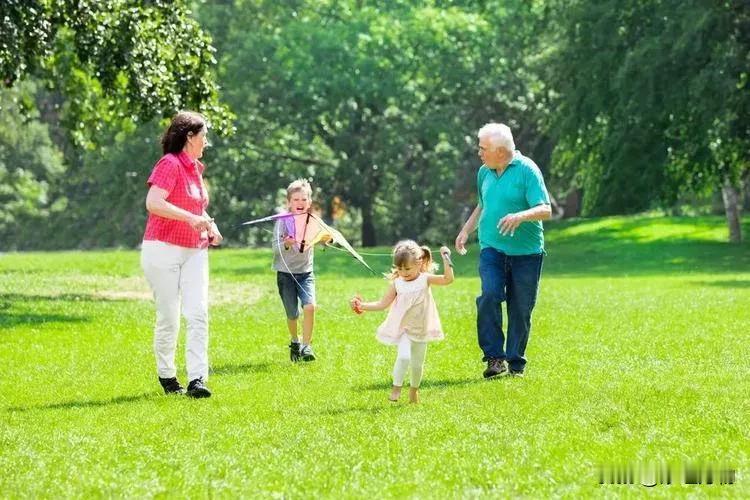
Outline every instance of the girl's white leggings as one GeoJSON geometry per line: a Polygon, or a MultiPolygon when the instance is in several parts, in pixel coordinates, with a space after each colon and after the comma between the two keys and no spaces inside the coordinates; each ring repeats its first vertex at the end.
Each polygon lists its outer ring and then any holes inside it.
{"type": "Polygon", "coordinates": [[[418,388],[421,382],[426,355],[427,343],[411,341],[406,335],[402,335],[401,339],[398,345],[397,356],[393,370],[393,386],[402,387],[407,370],[411,364],[410,386],[414,388],[418,388]]]}
{"type": "Polygon", "coordinates": [[[153,292],[156,308],[156,322],[154,330],[154,347],[158,376],[162,378],[176,377],[175,354],[180,324],[180,304],[187,324],[186,353],[186,362],[188,382],[200,377],[205,381],[208,376],[208,254],[207,249],[186,248],[158,241],[143,241],[141,255],[141,266],[153,292]]]}

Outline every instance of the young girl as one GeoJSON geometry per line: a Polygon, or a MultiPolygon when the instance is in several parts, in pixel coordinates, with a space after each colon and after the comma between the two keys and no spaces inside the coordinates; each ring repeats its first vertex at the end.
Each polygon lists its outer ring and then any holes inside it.
{"type": "Polygon", "coordinates": [[[396,244],[393,250],[393,263],[390,285],[381,300],[377,302],[363,302],[360,296],[355,296],[350,302],[350,306],[358,315],[365,311],[374,311],[386,309],[393,304],[385,320],[377,329],[377,339],[383,343],[398,346],[398,352],[393,371],[393,387],[389,399],[394,402],[399,399],[407,368],[411,365],[411,373],[409,398],[412,403],[419,403],[418,389],[420,385],[428,342],[442,340],[444,336],[435,303],[429,285],[447,285],[453,282],[454,278],[449,249],[444,246],[440,248],[445,270],[445,275],[430,274],[434,266],[430,249],[411,240],[404,240],[396,244]]]}

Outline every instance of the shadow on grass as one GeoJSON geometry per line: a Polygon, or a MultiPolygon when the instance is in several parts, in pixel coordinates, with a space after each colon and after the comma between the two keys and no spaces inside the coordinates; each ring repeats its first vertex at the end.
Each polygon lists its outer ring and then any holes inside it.
{"type": "Polygon", "coordinates": [[[694,284],[702,286],[713,286],[727,288],[750,288],[750,280],[717,280],[715,281],[707,281],[693,282],[694,284]]]}
{"type": "MultiPolygon", "coordinates": [[[[420,387],[423,388],[435,388],[459,386],[463,386],[481,383],[486,383],[487,381],[480,377],[471,377],[473,378],[457,379],[449,379],[423,380],[420,387]]],[[[371,384],[363,385],[352,388],[352,390],[359,391],[386,391],[392,388],[391,382],[380,382],[371,384]]]]}
{"type": "Polygon", "coordinates": [[[35,325],[51,323],[81,323],[91,321],[86,317],[74,316],[58,314],[14,314],[0,313],[0,329],[12,328],[18,325],[35,325]]]}
{"type": "Polygon", "coordinates": [[[125,298],[107,297],[95,294],[77,294],[73,293],[53,294],[42,295],[37,294],[5,293],[0,295],[0,309],[8,308],[14,302],[29,302],[46,301],[55,302],[59,301],[82,302],[123,302],[132,300],[125,298]]]}
{"type": "Polygon", "coordinates": [[[384,396],[383,403],[379,405],[362,405],[347,407],[334,408],[306,413],[310,416],[329,416],[333,417],[343,415],[355,414],[359,413],[376,414],[382,413],[388,411],[393,411],[394,408],[404,407],[406,405],[400,405],[388,402],[384,396]]]}
{"type": "Polygon", "coordinates": [[[216,375],[230,375],[252,373],[265,373],[270,372],[272,367],[281,365],[281,363],[273,363],[263,362],[261,363],[254,363],[236,364],[232,365],[230,364],[217,366],[211,368],[211,374],[216,375]]]}
{"type": "Polygon", "coordinates": [[[161,393],[144,393],[132,396],[120,396],[112,398],[99,400],[70,401],[44,405],[11,407],[6,410],[9,412],[23,412],[37,410],[77,409],[82,408],[89,408],[106,406],[144,401],[164,397],[161,393]]]}
{"type": "MultiPolygon", "coordinates": [[[[750,246],[747,242],[735,244],[719,240],[717,234],[723,232],[727,223],[720,217],[640,217],[636,216],[552,222],[546,225],[546,246],[548,254],[545,260],[545,273],[557,276],[613,276],[664,275],[690,273],[735,273],[739,270],[750,271],[750,246]]],[[[743,226],[746,235],[750,225],[746,222],[743,226]]]]}

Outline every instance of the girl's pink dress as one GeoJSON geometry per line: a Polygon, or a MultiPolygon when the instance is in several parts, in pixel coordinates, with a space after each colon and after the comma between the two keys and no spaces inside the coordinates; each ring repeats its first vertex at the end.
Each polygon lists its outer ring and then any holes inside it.
{"type": "Polygon", "coordinates": [[[428,274],[422,272],[417,278],[411,281],[406,281],[401,278],[395,278],[394,284],[397,294],[383,323],[378,327],[376,335],[377,339],[384,344],[397,345],[404,334],[413,342],[430,342],[444,339],[444,335],[436,306],[428,282],[428,274]]]}

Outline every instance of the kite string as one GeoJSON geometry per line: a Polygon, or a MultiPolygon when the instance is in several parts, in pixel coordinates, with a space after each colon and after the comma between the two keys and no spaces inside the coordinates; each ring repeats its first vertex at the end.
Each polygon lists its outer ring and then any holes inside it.
{"type": "MultiPolygon", "coordinates": [[[[279,249],[279,255],[283,264],[286,269],[288,273],[292,278],[298,288],[299,292],[303,289],[302,286],[291,271],[286,261],[280,248],[279,249]]],[[[278,232],[279,226],[275,223],[275,234],[264,228],[262,229],[274,235],[277,244],[280,245],[282,244],[280,240],[280,233],[278,232]]],[[[351,317],[341,315],[337,313],[329,312],[335,319],[351,319],[351,317]]],[[[316,308],[320,309],[320,305],[316,304],[316,308]]]]}

